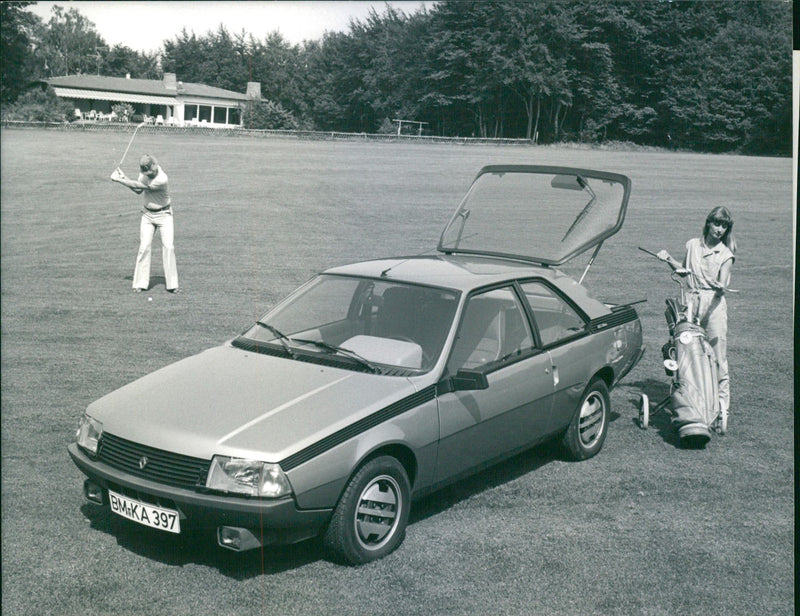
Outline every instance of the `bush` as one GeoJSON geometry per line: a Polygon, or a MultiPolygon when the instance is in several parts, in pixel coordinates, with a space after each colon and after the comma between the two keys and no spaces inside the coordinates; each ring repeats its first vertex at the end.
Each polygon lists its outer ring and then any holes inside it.
{"type": "Polygon", "coordinates": [[[24,93],[12,104],[2,106],[2,119],[14,121],[45,122],[66,122],[76,119],[73,104],[57,97],[51,87],[45,89],[35,88],[24,93]]]}
{"type": "Polygon", "coordinates": [[[128,103],[120,103],[112,106],[112,112],[116,114],[116,121],[123,122],[129,122],[134,114],[134,110],[132,106],[128,103]]]}
{"type": "Polygon", "coordinates": [[[383,120],[378,129],[378,134],[386,135],[393,134],[397,134],[397,126],[387,117],[383,119],[383,120]]]}
{"type": "Polygon", "coordinates": [[[247,106],[244,112],[244,127],[253,129],[290,130],[297,130],[299,127],[299,123],[292,113],[284,108],[280,103],[275,103],[271,101],[251,101],[247,106]]]}

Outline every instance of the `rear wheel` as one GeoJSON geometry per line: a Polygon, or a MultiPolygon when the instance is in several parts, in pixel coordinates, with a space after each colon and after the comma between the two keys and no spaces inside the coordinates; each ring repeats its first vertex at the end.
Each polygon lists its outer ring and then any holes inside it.
{"type": "Polygon", "coordinates": [[[382,456],[369,461],[357,471],[348,484],[335,509],[322,541],[335,560],[353,565],[361,564],[384,557],[398,547],[404,538],[410,507],[410,483],[405,469],[394,457],[382,456]]]}
{"type": "Polygon", "coordinates": [[[608,388],[605,382],[599,377],[590,382],[582,397],[572,421],[563,438],[562,443],[568,455],[574,460],[585,460],[597,454],[601,449],[607,433],[607,428],[610,409],[610,402],[608,388]]]}

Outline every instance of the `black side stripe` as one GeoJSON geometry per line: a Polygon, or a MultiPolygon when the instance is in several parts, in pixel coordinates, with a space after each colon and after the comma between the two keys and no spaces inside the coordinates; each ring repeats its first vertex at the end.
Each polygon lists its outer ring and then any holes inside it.
{"type": "Polygon", "coordinates": [[[279,464],[284,471],[289,471],[354,437],[374,427],[423,404],[435,398],[436,386],[432,385],[392,404],[328,436],[283,460],[279,464]]]}
{"type": "Polygon", "coordinates": [[[611,314],[591,320],[590,323],[590,331],[595,332],[634,321],[638,318],[638,314],[634,308],[630,306],[623,306],[618,309],[613,310],[611,314]]]}

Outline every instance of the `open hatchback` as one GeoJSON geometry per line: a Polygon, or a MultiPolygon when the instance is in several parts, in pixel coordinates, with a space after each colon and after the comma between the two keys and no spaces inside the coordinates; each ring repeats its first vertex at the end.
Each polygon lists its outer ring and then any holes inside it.
{"type": "Polygon", "coordinates": [[[622,228],[631,189],[631,181],[625,175],[567,167],[516,165],[492,165],[482,169],[442,233],[438,249],[446,254],[465,254],[488,255],[522,260],[549,266],[558,266],[594,247],[596,252],[605,240],[622,228]]]}

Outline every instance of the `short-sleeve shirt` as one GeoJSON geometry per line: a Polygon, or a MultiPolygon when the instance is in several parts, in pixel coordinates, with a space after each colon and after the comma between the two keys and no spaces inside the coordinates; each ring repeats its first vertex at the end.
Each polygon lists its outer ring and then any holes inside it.
{"type": "Polygon", "coordinates": [[[146,209],[151,210],[157,210],[166,208],[171,202],[168,187],[168,176],[159,165],[158,172],[155,177],[151,178],[144,174],[139,174],[138,181],[146,186],[142,194],[143,194],[146,209]]]}
{"type": "Polygon", "coordinates": [[[724,263],[729,260],[734,261],[734,255],[722,241],[712,248],[706,246],[702,238],[693,238],[686,243],[686,255],[684,261],[684,266],[695,274],[698,280],[694,280],[692,286],[701,289],[714,289],[710,282],[718,284],[719,271],[724,263]]]}

